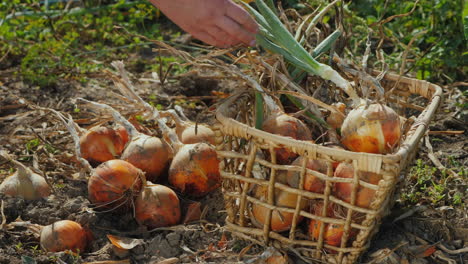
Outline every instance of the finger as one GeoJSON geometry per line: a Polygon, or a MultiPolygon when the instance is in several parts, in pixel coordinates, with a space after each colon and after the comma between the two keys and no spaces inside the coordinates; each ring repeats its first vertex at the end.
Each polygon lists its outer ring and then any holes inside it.
{"type": "Polygon", "coordinates": [[[242,43],[241,41],[236,38],[234,38],[228,33],[217,26],[212,26],[207,30],[210,35],[216,38],[216,40],[220,43],[224,43],[224,46],[221,48],[226,48],[234,46],[242,43]]]}
{"type": "Polygon", "coordinates": [[[217,25],[229,34],[230,36],[239,40],[243,43],[247,45],[252,46],[255,44],[255,35],[241,27],[240,25],[233,20],[227,16],[222,16],[224,17],[220,17],[217,21],[217,25]]]}
{"type": "Polygon", "coordinates": [[[219,43],[217,39],[207,32],[205,31],[198,31],[192,33],[192,36],[199,40],[200,40],[207,44],[214,46],[218,46],[223,44],[224,43],[219,43]]]}
{"type": "Polygon", "coordinates": [[[214,37],[216,40],[218,44],[217,47],[225,48],[232,45],[230,42],[231,38],[228,33],[221,29],[220,27],[216,26],[211,26],[206,28],[207,33],[214,37]]]}
{"type": "Polygon", "coordinates": [[[232,2],[230,2],[227,7],[226,10],[226,15],[232,19],[243,27],[248,31],[254,34],[258,33],[258,25],[255,21],[250,15],[247,11],[238,5],[232,2]]]}

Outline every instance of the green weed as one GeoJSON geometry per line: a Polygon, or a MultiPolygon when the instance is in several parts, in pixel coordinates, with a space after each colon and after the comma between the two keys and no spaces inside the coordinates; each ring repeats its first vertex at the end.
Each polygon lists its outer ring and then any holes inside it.
{"type": "Polygon", "coordinates": [[[65,10],[65,3],[58,3],[46,5],[29,0],[25,1],[15,0],[0,2],[0,58],[6,55],[9,60],[20,66],[18,74],[27,82],[41,87],[54,86],[60,78],[83,82],[87,80],[84,76],[89,73],[96,72],[103,67],[104,62],[127,57],[128,52],[135,51],[150,44],[144,42],[138,37],[131,37],[116,30],[116,26],[124,27],[130,32],[143,35],[153,39],[162,39],[160,25],[161,19],[153,6],[146,0],[128,2],[123,0],[115,1],[97,1],[93,4],[86,0],[79,6],[65,10]]]}
{"type": "MultiPolygon", "coordinates": [[[[447,171],[440,171],[436,168],[424,163],[421,159],[417,159],[415,165],[410,169],[409,174],[404,184],[406,186],[401,195],[401,202],[413,204],[422,203],[429,203],[435,206],[448,205],[453,206],[462,205],[464,197],[458,190],[453,193],[453,187],[449,187],[449,184],[456,184],[457,181],[463,180],[463,177],[457,178],[452,177],[447,171]]],[[[460,167],[452,167],[453,170],[461,169],[459,174],[464,173],[464,169],[460,167]]],[[[459,162],[453,161],[453,165],[459,165],[459,162]]]]}
{"type": "MultiPolygon", "coordinates": [[[[448,82],[463,81],[466,70],[466,62],[468,55],[466,51],[468,41],[464,35],[463,22],[463,0],[420,0],[411,14],[403,17],[397,17],[384,24],[381,31],[377,23],[394,15],[409,13],[413,9],[415,1],[409,0],[399,1],[371,0],[367,1],[353,1],[346,7],[348,12],[347,24],[354,33],[350,40],[350,47],[355,47],[352,51],[353,55],[362,55],[369,26],[373,32],[373,47],[377,46],[380,40],[379,31],[385,36],[385,40],[382,44],[385,60],[394,71],[398,71],[401,65],[402,54],[413,37],[420,32],[428,31],[416,39],[408,53],[408,64],[406,69],[416,71],[417,78],[440,82],[443,81],[448,82]]],[[[377,66],[380,62],[375,62],[377,66]]]]}

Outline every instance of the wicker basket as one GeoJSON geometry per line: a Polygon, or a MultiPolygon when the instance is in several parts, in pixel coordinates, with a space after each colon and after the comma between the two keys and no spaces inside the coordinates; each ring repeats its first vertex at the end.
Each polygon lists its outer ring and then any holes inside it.
{"type": "Polygon", "coordinates": [[[282,250],[291,250],[311,262],[315,260],[328,263],[354,263],[369,245],[371,238],[378,230],[382,217],[389,213],[395,187],[400,178],[400,173],[412,159],[424,134],[441,101],[442,91],[440,87],[429,82],[387,74],[381,83],[384,87],[391,88],[397,83],[397,88],[390,99],[392,106],[400,115],[406,112],[420,113],[407,132],[396,154],[384,155],[352,152],[318,145],[272,134],[253,128],[254,101],[249,94],[229,99],[218,108],[216,114],[223,136],[223,143],[218,146],[218,152],[223,161],[221,167],[221,174],[223,178],[223,191],[227,213],[226,226],[231,232],[240,238],[249,240],[262,245],[271,245],[282,250]],[[353,193],[361,185],[376,191],[369,208],[361,208],[355,204],[355,199],[348,203],[332,195],[332,183],[343,181],[343,178],[333,178],[332,162],[348,162],[354,166],[354,178],[347,180],[353,184],[353,193]],[[274,204],[274,191],[297,193],[299,198],[307,201],[320,202],[326,206],[331,203],[343,208],[345,213],[340,217],[313,214],[296,204],[296,208],[282,207],[274,204]],[[305,162],[300,166],[280,165],[261,157],[258,153],[268,153],[274,156],[274,148],[280,146],[287,148],[307,159],[324,160],[329,168],[324,174],[305,169],[305,162]],[[295,170],[300,172],[300,183],[308,172],[326,181],[324,193],[315,193],[303,190],[302,183],[297,189],[274,180],[281,170],[295,170]],[[294,216],[289,230],[282,232],[276,232],[272,230],[270,221],[273,211],[294,216]],[[331,246],[324,241],[325,226],[330,223],[340,226],[345,230],[339,246],[331,246]],[[251,207],[257,205],[268,208],[264,225],[260,226],[253,218],[251,207]],[[322,222],[318,238],[312,239],[307,235],[306,226],[311,219],[322,222]],[[382,178],[377,184],[366,183],[359,179],[362,172],[378,173],[382,178]],[[268,199],[261,201],[252,194],[252,186],[264,186],[268,191],[268,199]],[[259,173],[265,173],[269,177],[255,177],[259,173]],[[361,216],[357,222],[353,216],[357,213],[361,216]],[[294,221],[303,218],[302,222],[294,221]]]}

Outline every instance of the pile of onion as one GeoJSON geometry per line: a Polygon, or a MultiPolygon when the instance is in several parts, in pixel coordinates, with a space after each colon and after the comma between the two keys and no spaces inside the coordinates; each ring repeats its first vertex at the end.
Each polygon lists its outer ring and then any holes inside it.
{"type": "Polygon", "coordinates": [[[400,116],[391,108],[382,104],[376,103],[368,105],[363,104],[349,112],[349,113],[345,119],[341,128],[342,138],[341,143],[348,149],[352,151],[383,154],[390,153],[398,143],[401,135],[400,126],[400,116]]]}
{"type": "Polygon", "coordinates": [[[156,182],[168,166],[173,155],[172,148],[163,140],[159,138],[140,133],[135,127],[114,109],[110,106],[93,102],[80,98],[79,100],[86,102],[90,106],[99,109],[104,109],[112,114],[116,122],[122,124],[127,132],[129,137],[129,141],[126,146],[120,158],[130,163],[144,172],[147,180],[154,182],[156,182]]]}
{"type": "MultiPolygon", "coordinates": [[[[368,208],[373,200],[375,195],[375,190],[371,189],[365,187],[361,185],[357,187],[356,200],[356,205],[363,208],[368,208]]],[[[333,194],[337,197],[349,203],[351,202],[351,198],[353,187],[353,183],[335,182],[333,185],[333,194]]],[[[334,173],[334,177],[345,178],[354,178],[354,169],[352,165],[348,163],[340,163],[334,173]]],[[[360,180],[364,181],[371,184],[377,185],[382,178],[382,176],[376,173],[360,171],[360,180]]]]}
{"type": "MultiPolygon", "coordinates": [[[[152,117],[157,121],[165,139],[170,143],[173,148],[173,158],[169,167],[168,178],[169,183],[178,191],[184,194],[194,197],[201,197],[221,186],[221,178],[219,170],[219,162],[215,148],[211,145],[203,142],[199,142],[191,144],[185,144],[179,139],[177,134],[168,127],[158,110],[151,106],[135,93],[134,88],[129,79],[125,71],[123,63],[119,62],[113,62],[112,65],[119,71],[122,78],[113,78],[116,85],[121,91],[125,95],[135,100],[142,109],[152,114],[152,117]]],[[[185,130],[182,134],[181,135],[185,134],[185,130]]]]}
{"type": "Polygon", "coordinates": [[[138,196],[135,202],[135,217],[137,222],[150,228],[154,228],[170,226],[178,224],[180,221],[181,215],[180,202],[175,192],[171,189],[163,185],[148,183],[138,196]]]}
{"type": "MultiPolygon", "coordinates": [[[[293,221],[294,213],[284,212],[273,209],[270,221],[270,226],[271,230],[279,232],[286,231],[290,229],[292,225],[293,221]]],[[[278,189],[274,189],[274,205],[294,209],[296,207],[298,196],[295,194],[285,191],[278,189]]],[[[266,219],[269,209],[261,205],[254,203],[252,203],[251,211],[253,219],[253,223],[260,227],[262,227],[266,223],[266,219]]],[[[254,191],[254,197],[258,199],[263,202],[268,202],[268,186],[260,186],[256,185],[254,191]]],[[[301,199],[300,204],[300,209],[302,210],[306,208],[307,204],[306,199],[301,199]]],[[[296,218],[296,223],[299,223],[303,218],[301,215],[296,218]]]]}
{"type": "Polygon", "coordinates": [[[14,164],[17,169],[15,173],[7,177],[0,185],[0,193],[10,196],[15,197],[20,197],[26,200],[35,200],[47,197],[51,194],[51,189],[44,177],[40,176],[41,175],[35,173],[29,168],[25,166],[21,163],[15,160],[5,151],[1,150],[0,152],[0,156],[2,156],[14,164]]]}

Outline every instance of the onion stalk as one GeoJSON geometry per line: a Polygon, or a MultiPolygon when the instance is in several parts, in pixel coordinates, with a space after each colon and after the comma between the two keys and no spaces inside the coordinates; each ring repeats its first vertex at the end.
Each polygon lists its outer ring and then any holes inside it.
{"type": "Polygon", "coordinates": [[[257,42],[266,49],[279,54],[283,55],[285,59],[298,68],[303,70],[309,73],[317,75],[324,79],[332,81],[350,97],[355,105],[360,105],[362,100],[359,97],[349,82],[341,76],[341,75],[328,65],[317,62],[310,53],[305,50],[304,48],[284,26],[275,14],[263,0],[256,0],[256,4],[260,12],[260,13],[247,4],[244,4],[250,11],[259,24],[259,34],[257,34],[257,42]]]}

